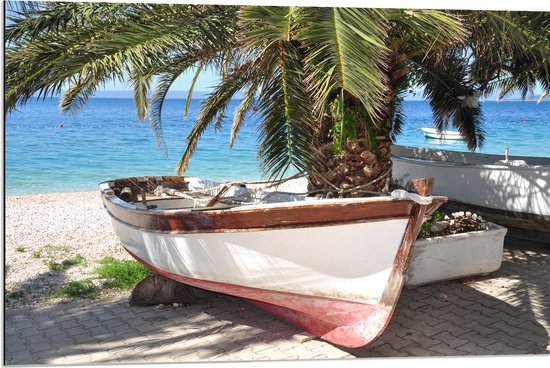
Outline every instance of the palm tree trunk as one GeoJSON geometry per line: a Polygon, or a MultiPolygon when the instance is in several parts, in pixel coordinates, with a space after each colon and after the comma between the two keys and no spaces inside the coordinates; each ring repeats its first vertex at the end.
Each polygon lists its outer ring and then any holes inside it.
{"type": "Polygon", "coordinates": [[[347,141],[344,145],[341,154],[335,156],[333,153],[331,140],[320,146],[316,155],[314,164],[309,173],[309,182],[308,189],[316,191],[329,192],[341,197],[360,197],[388,191],[391,178],[391,165],[389,143],[385,135],[377,135],[380,139],[378,147],[374,147],[366,138],[347,141]]]}
{"type": "Polygon", "coordinates": [[[388,86],[383,101],[383,108],[379,116],[377,126],[358,132],[358,139],[345,141],[341,154],[333,155],[332,142],[327,129],[319,136],[316,155],[309,174],[308,190],[329,193],[342,197],[359,197],[376,195],[381,193],[388,194],[392,180],[391,141],[391,135],[394,105],[398,80],[408,72],[408,68],[402,68],[397,66],[405,59],[404,55],[395,53],[388,64],[387,73],[388,86]]]}

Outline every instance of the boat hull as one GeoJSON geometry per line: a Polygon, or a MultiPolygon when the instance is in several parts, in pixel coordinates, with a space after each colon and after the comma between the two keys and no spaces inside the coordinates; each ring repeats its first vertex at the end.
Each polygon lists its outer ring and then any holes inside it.
{"type": "Polygon", "coordinates": [[[434,194],[448,196],[450,208],[457,210],[466,207],[470,211],[475,211],[489,220],[502,225],[550,233],[550,159],[543,158],[531,164],[532,157],[512,157],[509,162],[525,162],[527,165],[515,166],[505,163],[502,156],[455,152],[451,151],[420,149],[398,146],[392,146],[393,175],[395,179],[405,178],[409,176],[427,175],[435,178],[434,194]]]}
{"type": "MultiPolygon", "coordinates": [[[[129,253],[152,270],[164,276],[193,286],[244,298],[263,309],[333,343],[349,347],[359,347],[367,344],[381,334],[391,318],[404,282],[404,278],[416,236],[426,211],[433,212],[446,198],[434,198],[431,204],[421,205],[410,200],[388,198],[376,199],[360,198],[321,200],[298,203],[281,203],[216,210],[183,210],[179,211],[143,210],[120,200],[107,190],[102,190],[102,199],[111,218],[114,230],[129,253]]],[[[422,195],[429,194],[429,188],[417,192],[422,195]]]]}
{"type": "Polygon", "coordinates": [[[390,320],[393,313],[393,308],[377,304],[353,302],[346,300],[270,290],[200,279],[196,279],[169,272],[151,265],[128,251],[134,258],[158,274],[176,281],[202,289],[239,297],[271,314],[283,319],[328,341],[347,347],[360,347],[366,345],[377,338],[383,332],[390,320]]]}

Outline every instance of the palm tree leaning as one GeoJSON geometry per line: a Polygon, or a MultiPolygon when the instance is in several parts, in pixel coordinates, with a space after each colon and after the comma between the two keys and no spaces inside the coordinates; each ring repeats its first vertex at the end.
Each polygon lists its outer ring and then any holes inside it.
{"type": "Polygon", "coordinates": [[[190,89],[189,103],[194,84],[201,71],[209,67],[219,70],[221,78],[216,88],[202,103],[199,115],[187,139],[187,145],[178,164],[178,174],[184,173],[204,131],[213,124],[219,130],[226,124],[226,110],[232,98],[242,92],[243,97],[233,117],[230,143],[231,147],[247,117],[254,112],[260,116],[258,157],[265,173],[271,178],[285,177],[291,169],[308,176],[310,191],[330,192],[338,196],[359,196],[387,192],[391,182],[391,141],[400,133],[404,118],[401,108],[403,97],[411,88],[422,87],[434,113],[435,126],[443,130],[450,124],[459,129],[471,150],[483,144],[482,113],[477,96],[498,92],[502,95],[518,89],[526,96],[538,82],[546,92],[550,89],[550,20],[546,13],[337,8],[179,5],[156,4],[61,3],[31,4],[12,8],[12,23],[6,30],[6,109],[10,111],[36,94],[55,94],[68,87],[59,104],[63,111],[77,112],[103,83],[113,80],[127,80],[133,85],[137,114],[142,119],[149,119],[159,145],[163,149],[161,113],[165,97],[175,79],[190,68],[197,70],[190,89]]]}

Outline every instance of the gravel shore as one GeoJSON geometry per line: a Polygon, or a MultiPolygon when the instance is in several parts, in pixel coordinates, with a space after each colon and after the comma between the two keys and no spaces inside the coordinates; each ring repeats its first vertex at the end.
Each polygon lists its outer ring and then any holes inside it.
{"type": "Polygon", "coordinates": [[[5,303],[6,308],[32,308],[66,301],[62,299],[53,299],[48,296],[70,281],[91,278],[90,272],[98,266],[98,261],[107,256],[119,259],[132,259],[123,248],[112,229],[109,217],[103,207],[98,191],[86,192],[55,193],[6,197],[5,222],[5,284],[6,288],[5,303]],[[48,266],[48,262],[58,262],[78,256],[82,256],[88,265],[74,265],[62,270],[53,270],[48,266]]]}

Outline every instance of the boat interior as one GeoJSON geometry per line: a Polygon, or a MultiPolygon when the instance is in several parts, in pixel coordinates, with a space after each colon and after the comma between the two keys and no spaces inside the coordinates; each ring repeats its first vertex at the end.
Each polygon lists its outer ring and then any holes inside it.
{"type": "Polygon", "coordinates": [[[118,198],[128,203],[134,204],[139,209],[148,209],[170,210],[191,209],[195,211],[232,208],[238,206],[265,203],[273,203],[297,201],[302,201],[315,198],[302,194],[265,190],[258,188],[249,188],[243,183],[219,183],[202,179],[194,178],[170,176],[151,176],[149,177],[137,177],[114,180],[108,183],[109,187],[118,198]]]}

